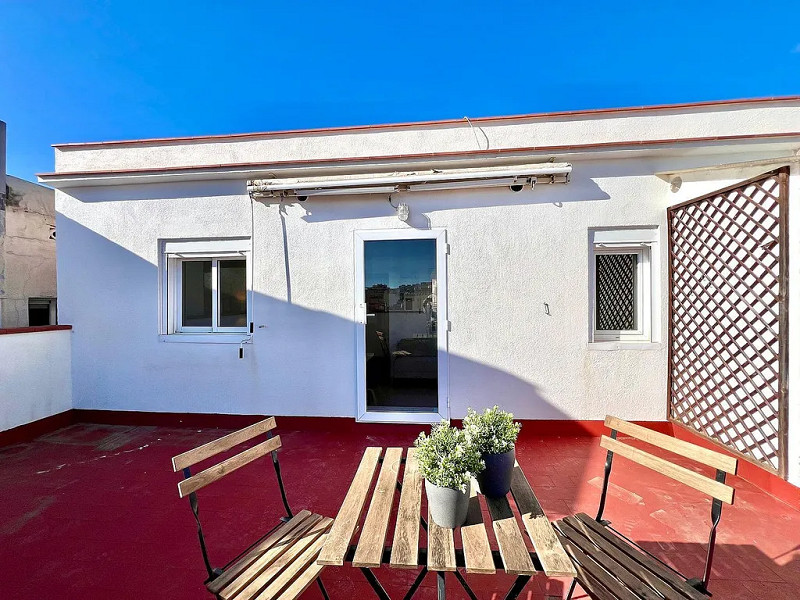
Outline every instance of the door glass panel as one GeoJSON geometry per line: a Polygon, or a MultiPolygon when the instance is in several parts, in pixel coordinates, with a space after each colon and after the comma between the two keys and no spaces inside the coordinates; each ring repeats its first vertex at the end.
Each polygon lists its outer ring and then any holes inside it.
{"type": "Polygon", "coordinates": [[[368,411],[434,411],[438,408],[437,301],[436,241],[425,239],[405,240],[364,241],[365,300],[367,317],[365,329],[366,373],[366,398],[368,411]]]}
{"type": "Polygon", "coordinates": [[[247,305],[246,260],[220,260],[218,264],[219,276],[219,327],[247,327],[247,305]]]}
{"type": "Polygon", "coordinates": [[[187,327],[212,327],[212,283],[211,278],[212,266],[211,261],[182,261],[182,326],[187,327]]]}

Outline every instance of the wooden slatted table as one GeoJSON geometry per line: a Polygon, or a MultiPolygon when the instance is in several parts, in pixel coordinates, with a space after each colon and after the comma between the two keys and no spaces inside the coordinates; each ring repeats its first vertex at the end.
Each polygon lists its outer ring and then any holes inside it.
{"type": "Polygon", "coordinates": [[[405,597],[411,598],[429,571],[436,572],[439,599],[445,598],[445,572],[451,572],[471,597],[476,598],[459,569],[469,574],[492,575],[499,569],[518,577],[506,596],[507,600],[515,599],[533,574],[542,571],[549,576],[576,577],[576,572],[519,465],[514,468],[511,493],[524,528],[520,527],[508,498],[493,499],[485,498],[489,514],[488,522],[484,522],[477,483],[473,480],[467,522],[460,528],[461,548],[456,548],[454,531],[437,526],[427,515],[422,515],[422,496],[423,482],[418,466],[415,448],[408,448],[404,459],[402,448],[369,447],[365,451],[347,494],[319,555],[317,564],[340,566],[348,563],[361,570],[381,600],[388,600],[389,596],[371,570],[385,564],[392,568],[421,570],[405,597]],[[397,517],[392,538],[387,544],[390,518],[395,501],[398,496],[397,517]],[[369,506],[357,542],[353,539],[367,499],[369,506]],[[487,529],[491,525],[499,549],[492,550],[487,529]],[[421,546],[420,528],[427,529],[427,545],[421,546]],[[523,537],[529,536],[535,552],[530,552],[523,537]]]}

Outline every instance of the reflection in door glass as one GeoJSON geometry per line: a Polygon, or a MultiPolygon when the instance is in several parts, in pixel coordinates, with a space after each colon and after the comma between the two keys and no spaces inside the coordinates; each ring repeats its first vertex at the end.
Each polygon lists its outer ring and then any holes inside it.
{"type": "Polygon", "coordinates": [[[365,241],[364,248],[365,295],[367,317],[365,330],[367,411],[434,411],[438,408],[437,304],[436,240],[405,240],[365,241]]]}

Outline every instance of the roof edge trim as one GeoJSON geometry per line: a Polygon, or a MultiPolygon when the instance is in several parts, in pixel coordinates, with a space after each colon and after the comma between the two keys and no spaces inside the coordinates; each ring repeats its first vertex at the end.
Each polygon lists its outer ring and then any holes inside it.
{"type": "MultiPolygon", "coordinates": [[[[325,134],[355,131],[408,128],[445,125],[453,125],[466,122],[464,117],[458,119],[448,119],[348,126],[339,126],[319,128],[307,128],[258,132],[153,138],[91,142],[52,143],[52,147],[62,149],[84,149],[114,146],[133,146],[137,145],[234,140],[313,134],[325,134]]],[[[481,123],[569,117],[577,117],[612,114],[654,112],[685,109],[698,109],[713,107],[779,103],[784,102],[800,102],[800,95],[748,98],[681,103],[564,111],[558,111],[500,116],[470,117],[471,123],[481,123]]]]}
{"type": "Polygon", "coordinates": [[[127,175],[169,175],[238,170],[259,170],[337,165],[347,163],[386,162],[390,161],[415,160],[419,161],[454,158],[489,158],[501,156],[543,154],[561,154],[570,152],[635,149],[654,147],[678,146],[688,144],[710,144],[741,141],[777,140],[789,138],[800,138],[800,131],[775,133],[649,140],[598,143],[516,148],[504,148],[489,150],[470,150],[449,152],[352,157],[264,162],[159,167],[136,169],[117,169],[94,171],[71,171],[43,173],[36,174],[40,182],[51,183],[66,179],[87,178],[127,175]]]}

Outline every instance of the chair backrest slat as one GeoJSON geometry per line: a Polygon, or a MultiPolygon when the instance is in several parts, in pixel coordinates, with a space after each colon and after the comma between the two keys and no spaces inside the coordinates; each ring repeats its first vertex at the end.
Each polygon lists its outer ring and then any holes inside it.
{"type": "Polygon", "coordinates": [[[176,456],[172,460],[174,472],[176,472],[225,451],[258,435],[263,434],[275,428],[276,422],[273,416],[237,431],[176,456]]]}
{"type": "Polygon", "coordinates": [[[696,445],[643,427],[612,416],[607,416],[605,422],[606,427],[617,431],[684,457],[731,474],[736,474],[738,462],[736,458],[708,449],[696,445]]]}
{"type": "MultiPolygon", "coordinates": [[[[182,498],[242,467],[254,460],[280,448],[281,444],[280,436],[276,436],[229,458],[180,482],[178,486],[179,494],[182,498]]],[[[216,450],[211,455],[216,454],[216,450]]]]}
{"type": "Polygon", "coordinates": [[[638,448],[633,447],[603,435],[601,441],[601,447],[669,477],[728,504],[733,504],[734,491],[732,487],[646,452],[638,448]]]}

